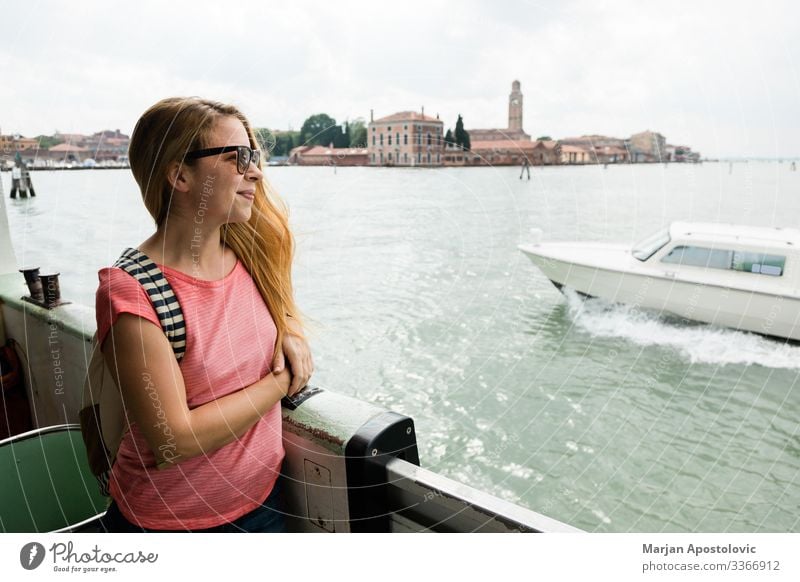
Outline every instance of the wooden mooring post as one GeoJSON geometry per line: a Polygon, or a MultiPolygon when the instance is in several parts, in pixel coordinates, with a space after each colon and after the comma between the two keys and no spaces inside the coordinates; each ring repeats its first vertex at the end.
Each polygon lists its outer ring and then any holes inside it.
{"type": "Polygon", "coordinates": [[[15,164],[12,170],[12,185],[10,195],[10,199],[16,199],[18,191],[21,198],[27,198],[29,194],[32,197],[36,196],[30,176],[30,172],[25,164],[22,160],[18,151],[15,158],[15,164]]]}

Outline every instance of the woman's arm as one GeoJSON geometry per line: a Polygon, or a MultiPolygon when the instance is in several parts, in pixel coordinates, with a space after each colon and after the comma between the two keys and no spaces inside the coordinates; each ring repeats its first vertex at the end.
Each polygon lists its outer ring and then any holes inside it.
{"type": "Polygon", "coordinates": [[[128,313],[123,313],[112,327],[101,348],[110,371],[119,386],[132,421],[136,422],[156,457],[159,468],[214,451],[242,436],[290,390],[291,374],[287,371],[269,375],[243,389],[190,410],[187,404],[186,392],[182,374],[169,342],[161,329],[150,321],[128,313]]]}

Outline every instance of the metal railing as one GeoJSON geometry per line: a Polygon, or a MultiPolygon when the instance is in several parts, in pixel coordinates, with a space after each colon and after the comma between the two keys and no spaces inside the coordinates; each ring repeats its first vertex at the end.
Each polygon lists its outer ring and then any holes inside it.
{"type": "Polygon", "coordinates": [[[392,531],[467,532],[529,532],[534,533],[557,532],[580,532],[581,530],[458,482],[398,458],[393,458],[385,461],[387,510],[392,513],[391,525],[392,531]]]}

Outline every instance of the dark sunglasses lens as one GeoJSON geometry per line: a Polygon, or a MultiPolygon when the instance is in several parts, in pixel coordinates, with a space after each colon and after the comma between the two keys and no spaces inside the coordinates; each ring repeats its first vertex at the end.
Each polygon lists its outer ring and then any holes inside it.
{"type": "Polygon", "coordinates": [[[260,158],[260,151],[251,149],[247,147],[239,147],[237,151],[237,168],[240,174],[246,173],[251,163],[258,165],[260,158]]]}
{"type": "Polygon", "coordinates": [[[250,152],[249,148],[239,147],[237,150],[237,169],[240,174],[244,174],[247,170],[249,166],[250,162],[250,152]]]}

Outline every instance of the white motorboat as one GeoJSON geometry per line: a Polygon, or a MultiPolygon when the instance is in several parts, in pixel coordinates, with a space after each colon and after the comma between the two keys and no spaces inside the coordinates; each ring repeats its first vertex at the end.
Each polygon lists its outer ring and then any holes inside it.
{"type": "Polygon", "coordinates": [[[709,223],[674,222],[670,226],[633,246],[590,242],[537,242],[518,246],[557,288],[568,287],[583,295],[671,314],[681,318],[793,340],[800,340],[800,230],[791,228],[771,228],[709,223]]]}

